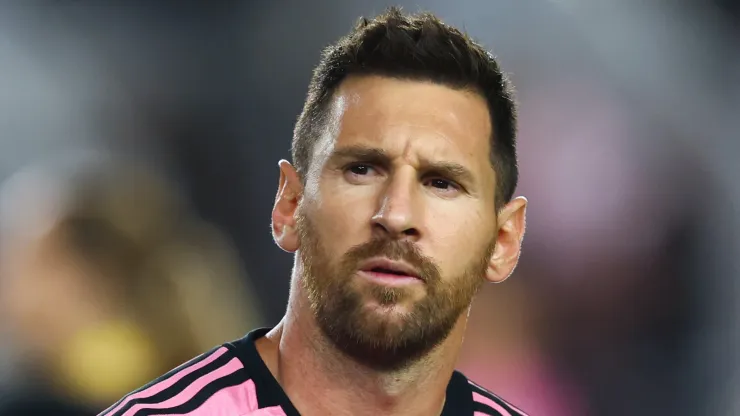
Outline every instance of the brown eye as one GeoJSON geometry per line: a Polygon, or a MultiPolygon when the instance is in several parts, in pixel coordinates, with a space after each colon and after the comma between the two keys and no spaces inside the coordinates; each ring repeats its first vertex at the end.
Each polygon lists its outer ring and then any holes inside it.
{"type": "Polygon", "coordinates": [[[431,186],[436,188],[445,190],[454,186],[448,181],[440,179],[434,179],[429,182],[431,186]]]}
{"type": "Polygon", "coordinates": [[[458,185],[451,181],[445,179],[437,178],[427,180],[426,185],[437,189],[445,191],[452,190],[459,190],[460,188],[458,185]]]}
{"type": "Polygon", "coordinates": [[[424,186],[432,189],[433,191],[441,196],[451,197],[458,194],[463,189],[454,182],[446,179],[440,178],[431,178],[424,181],[424,186]]]}
{"type": "Polygon", "coordinates": [[[379,177],[380,172],[373,165],[365,163],[353,163],[346,166],[343,171],[344,176],[347,181],[354,184],[363,184],[370,183],[367,181],[373,181],[379,177]]]}
{"type": "Polygon", "coordinates": [[[348,170],[352,173],[359,176],[363,176],[368,174],[372,168],[367,165],[360,164],[356,165],[350,166],[348,170]]]}

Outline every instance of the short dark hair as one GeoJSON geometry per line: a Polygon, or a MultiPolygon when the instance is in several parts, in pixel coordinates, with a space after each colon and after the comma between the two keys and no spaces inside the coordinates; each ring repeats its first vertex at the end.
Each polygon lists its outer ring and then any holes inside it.
{"type": "Polygon", "coordinates": [[[496,204],[498,209],[512,199],[518,179],[516,148],[516,106],[513,87],[493,55],[461,31],[444,23],[432,14],[405,15],[397,6],[371,20],[362,17],[351,32],[324,50],[320,62],[314,70],[304,107],[295,126],[292,144],[292,156],[296,169],[304,180],[309,167],[314,144],[326,129],[330,103],[342,80],[352,75],[378,75],[401,79],[428,81],[458,89],[472,90],[484,97],[488,105],[493,128],[491,142],[491,162],[497,177],[496,204]]]}

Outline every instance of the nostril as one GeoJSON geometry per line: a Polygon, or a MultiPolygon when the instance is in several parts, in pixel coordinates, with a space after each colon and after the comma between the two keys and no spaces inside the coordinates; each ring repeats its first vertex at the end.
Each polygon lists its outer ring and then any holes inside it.
{"type": "Polygon", "coordinates": [[[412,227],[394,227],[381,221],[374,221],[372,225],[373,229],[373,233],[377,236],[382,236],[386,238],[397,239],[419,239],[421,234],[418,228],[412,227]]]}
{"type": "Polygon", "coordinates": [[[405,230],[404,229],[403,233],[405,236],[418,237],[419,235],[419,233],[417,229],[415,228],[410,228],[405,230]]]}

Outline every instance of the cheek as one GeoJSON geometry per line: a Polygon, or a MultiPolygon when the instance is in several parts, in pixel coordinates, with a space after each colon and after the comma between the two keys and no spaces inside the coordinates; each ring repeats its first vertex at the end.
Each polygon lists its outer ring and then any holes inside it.
{"type": "Polygon", "coordinates": [[[493,215],[489,218],[485,218],[476,210],[471,209],[467,210],[458,206],[453,209],[437,209],[430,217],[428,232],[431,236],[426,241],[428,251],[433,257],[445,276],[456,276],[464,272],[475,262],[479,262],[495,235],[495,229],[493,215]]]}
{"type": "Polygon", "coordinates": [[[307,204],[304,208],[302,214],[307,222],[306,227],[310,243],[315,248],[310,251],[311,255],[316,256],[319,263],[336,266],[343,255],[356,245],[364,243],[370,238],[364,235],[357,212],[353,212],[342,207],[325,201],[320,205],[307,204]]]}
{"type": "Polygon", "coordinates": [[[324,241],[328,246],[341,241],[346,245],[351,246],[365,242],[370,238],[372,230],[371,223],[375,206],[373,194],[370,186],[364,187],[349,187],[335,186],[329,182],[321,188],[320,198],[314,200],[312,212],[313,216],[316,220],[317,230],[324,241]]]}

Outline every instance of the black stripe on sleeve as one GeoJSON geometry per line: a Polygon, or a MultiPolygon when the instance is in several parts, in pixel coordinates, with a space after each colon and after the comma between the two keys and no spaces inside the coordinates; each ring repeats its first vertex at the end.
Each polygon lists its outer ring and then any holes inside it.
{"type": "MultiPolygon", "coordinates": [[[[137,404],[151,404],[163,402],[175,396],[183,391],[188,386],[201,377],[216,370],[225,365],[234,358],[231,353],[225,353],[215,360],[205,366],[186,375],[171,386],[152,396],[133,399],[111,416],[121,416],[132,407],[137,404]]],[[[240,373],[247,373],[243,371],[236,371],[240,373]]]]}
{"type": "Polygon", "coordinates": [[[175,368],[163,375],[143,386],[127,394],[115,403],[100,413],[99,416],[107,416],[110,411],[121,404],[131,396],[149,388],[154,385],[164,381],[183,370],[195,365],[214,354],[219,349],[223,347],[219,346],[188,361],[175,368]]]}
{"type": "Polygon", "coordinates": [[[192,398],[183,404],[174,407],[159,409],[142,409],[136,412],[134,416],[167,415],[177,415],[186,414],[194,411],[202,405],[212,396],[219,391],[229,387],[235,386],[246,382],[249,378],[246,371],[236,371],[236,372],[218,379],[208,384],[192,398]]]}
{"type": "Polygon", "coordinates": [[[473,407],[474,413],[477,412],[484,413],[482,414],[493,416],[502,416],[502,415],[499,411],[495,410],[489,406],[479,402],[474,402],[473,407]]]}

